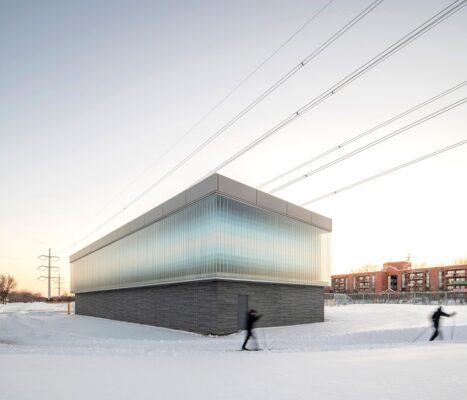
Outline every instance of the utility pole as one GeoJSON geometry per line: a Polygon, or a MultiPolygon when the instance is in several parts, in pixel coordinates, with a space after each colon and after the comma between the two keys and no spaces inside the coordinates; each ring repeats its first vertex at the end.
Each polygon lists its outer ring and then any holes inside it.
{"type": "Polygon", "coordinates": [[[55,279],[51,275],[51,271],[53,270],[57,270],[60,268],[57,266],[52,266],[51,263],[53,261],[58,261],[60,258],[56,256],[52,256],[51,254],[51,250],[49,247],[48,251],[48,255],[41,255],[37,258],[43,261],[47,260],[47,265],[40,265],[40,266],[36,268],[41,271],[47,271],[47,276],[42,275],[37,279],[41,281],[47,279],[48,283],[48,293],[47,300],[51,300],[51,279],[55,279]]]}
{"type": "Polygon", "coordinates": [[[63,280],[64,279],[60,277],[60,274],[58,274],[58,276],[53,279],[56,279],[57,286],[56,288],[58,291],[58,297],[60,297],[61,293],[62,284],[63,280]]]}

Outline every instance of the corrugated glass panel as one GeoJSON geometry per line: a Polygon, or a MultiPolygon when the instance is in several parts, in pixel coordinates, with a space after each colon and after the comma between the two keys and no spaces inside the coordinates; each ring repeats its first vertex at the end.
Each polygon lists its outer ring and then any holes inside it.
{"type": "Polygon", "coordinates": [[[213,194],[142,229],[81,258],[72,263],[72,289],[75,293],[90,291],[213,278],[324,285],[328,283],[330,274],[330,233],[297,220],[216,194],[213,194]]]}

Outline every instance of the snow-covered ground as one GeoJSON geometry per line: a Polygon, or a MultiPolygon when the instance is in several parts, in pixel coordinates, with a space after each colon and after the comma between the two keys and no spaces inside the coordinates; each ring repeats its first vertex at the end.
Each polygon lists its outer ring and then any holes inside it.
{"type": "Polygon", "coordinates": [[[50,399],[251,399],[412,399],[434,399],[463,398],[467,388],[467,306],[445,307],[448,312],[457,311],[456,318],[443,318],[444,339],[429,343],[429,315],[435,307],[412,305],[351,305],[326,309],[326,322],[299,326],[257,329],[257,335],[264,352],[240,352],[243,333],[220,337],[208,337],[185,332],[115,321],[66,314],[66,304],[51,305],[38,303],[0,305],[0,357],[2,368],[0,372],[0,400],[8,400],[45,398],[50,399]]]}

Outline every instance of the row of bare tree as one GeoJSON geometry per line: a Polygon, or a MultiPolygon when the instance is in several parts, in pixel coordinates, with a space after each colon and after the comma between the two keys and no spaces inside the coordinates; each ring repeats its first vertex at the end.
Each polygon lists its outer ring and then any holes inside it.
{"type": "Polygon", "coordinates": [[[16,288],[17,284],[16,280],[13,276],[9,275],[5,275],[4,274],[0,275],[0,300],[2,304],[6,304],[6,301],[10,292],[14,289],[16,288]]]}
{"type": "MultiPolygon", "coordinates": [[[[13,290],[17,287],[17,281],[13,276],[1,274],[0,277],[0,300],[1,304],[6,304],[7,300],[11,303],[16,302],[29,302],[46,301],[45,297],[39,292],[34,293],[28,290],[21,290],[17,291],[13,290]]],[[[65,302],[74,301],[74,296],[71,296],[66,293],[61,296],[52,297],[51,301],[56,302],[65,302]]]]}
{"type": "Polygon", "coordinates": [[[45,296],[44,298],[40,292],[38,292],[34,293],[28,290],[20,290],[18,291],[13,291],[9,293],[8,298],[8,302],[11,303],[15,303],[19,302],[28,303],[32,302],[45,301],[45,296]]]}

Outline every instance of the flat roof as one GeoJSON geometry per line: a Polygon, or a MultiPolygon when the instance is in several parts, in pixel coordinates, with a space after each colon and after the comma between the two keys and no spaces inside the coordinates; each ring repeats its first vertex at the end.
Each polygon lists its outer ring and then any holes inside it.
{"type": "Polygon", "coordinates": [[[224,176],[216,173],[208,177],[145,213],[113,231],[71,255],[70,263],[135,232],[211,194],[216,193],[280,214],[290,217],[329,232],[332,232],[332,220],[326,217],[266,193],[224,176]]]}

